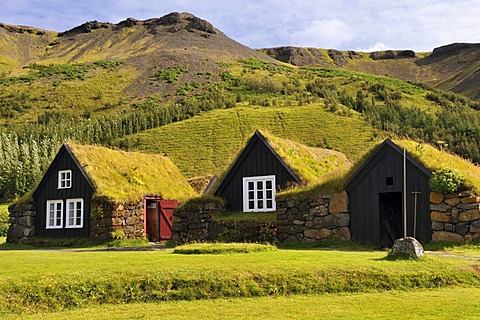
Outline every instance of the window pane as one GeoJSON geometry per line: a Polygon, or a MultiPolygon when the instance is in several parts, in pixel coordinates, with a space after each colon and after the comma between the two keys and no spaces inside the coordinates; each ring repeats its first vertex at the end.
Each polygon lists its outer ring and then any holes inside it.
{"type": "Polygon", "coordinates": [[[254,201],[249,201],[249,209],[252,210],[255,208],[254,205],[254,201]]]}
{"type": "Polygon", "coordinates": [[[264,188],[268,189],[272,189],[272,181],[271,180],[267,180],[266,183],[266,187],[264,188]]]}
{"type": "Polygon", "coordinates": [[[263,191],[257,191],[257,199],[263,199],[263,191]]]}
{"type": "Polygon", "coordinates": [[[266,191],[266,198],[268,199],[272,199],[273,192],[271,190],[267,190],[269,191],[266,191]]]}
{"type": "Polygon", "coordinates": [[[254,183],[255,182],[251,181],[249,182],[248,183],[248,190],[253,190],[254,188],[254,183]]]}
{"type": "Polygon", "coordinates": [[[259,190],[263,189],[263,181],[257,181],[257,190],[259,190]]]}
{"type": "Polygon", "coordinates": [[[255,192],[253,191],[249,191],[248,194],[248,198],[250,199],[254,199],[254,196],[255,192]]]}
{"type": "Polygon", "coordinates": [[[263,209],[263,201],[257,201],[257,205],[258,209],[263,209]]]}
{"type": "Polygon", "coordinates": [[[266,203],[266,205],[268,209],[272,209],[273,208],[273,204],[272,200],[267,200],[266,203]]]}

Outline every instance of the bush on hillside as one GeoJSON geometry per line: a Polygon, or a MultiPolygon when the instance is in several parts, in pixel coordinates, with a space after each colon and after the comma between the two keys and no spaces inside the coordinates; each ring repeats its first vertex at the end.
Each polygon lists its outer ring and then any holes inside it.
{"type": "Polygon", "coordinates": [[[456,171],[449,169],[441,169],[433,172],[432,176],[429,181],[429,186],[432,191],[446,194],[451,193],[457,192],[460,188],[465,179],[456,171]]]}
{"type": "Polygon", "coordinates": [[[6,236],[7,234],[9,223],[8,224],[9,214],[7,208],[3,209],[4,208],[0,209],[0,236],[6,236]]]}

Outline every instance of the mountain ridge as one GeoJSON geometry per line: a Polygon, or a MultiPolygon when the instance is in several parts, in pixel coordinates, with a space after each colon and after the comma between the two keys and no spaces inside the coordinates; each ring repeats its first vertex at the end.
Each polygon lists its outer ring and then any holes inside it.
{"type": "MultiPolygon", "coordinates": [[[[210,23],[189,13],[173,12],[161,17],[142,20],[128,18],[117,23],[89,21],[64,32],[49,31],[34,27],[10,25],[0,22],[0,74],[15,74],[22,73],[21,68],[30,63],[58,63],[91,62],[102,59],[127,60],[133,69],[139,70],[138,81],[131,90],[135,94],[142,91],[151,92],[146,82],[141,80],[148,77],[147,69],[160,65],[179,64],[193,66],[208,59],[217,61],[253,58],[268,61],[276,60],[296,66],[336,68],[390,76],[401,80],[417,82],[461,94],[476,100],[480,99],[480,87],[476,85],[480,79],[480,44],[470,43],[452,43],[435,48],[430,52],[415,52],[409,49],[366,52],[350,50],[344,51],[333,49],[311,48],[288,46],[258,49],[249,48],[228,37],[210,23]]],[[[209,65],[215,73],[219,69],[213,64],[209,65]]],[[[197,72],[210,72],[205,69],[197,72]]]]}
{"type": "MultiPolygon", "coordinates": [[[[232,156],[232,143],[251,134],[252,130],[270,128],[279,136],[314,147],[347,150],[351,159],[359,159],[367,145],[384,136],[401,136],[440,145],[480,164],[480,140],[480,103],[457,94],[431,88],[431,82],[445,88],[454,87],[473,96],[479,92],[476,83],[478,48],[474,45],[456,45],[437,50],[435,55],[404,50],[369,53],[328,49],[310,49],[323,65],[312,63],[312,67],[299,67],[279,61],[261,51],[249,48],[229,38],[208,22],[187,13],[173,13],[163,17],[141,21],[130,18],[115,24],[91,21],[61,33],[20,26],[5,26],[0,28],[0,145],[10,146],[3,151],[17,147],[18,153],[0,153],[0,167],[4,172],[0,180],[0,197],[14,197],[27,191],[38,176],[32,172],[41,173],[51,156],[56,144],[68,139],[84,143],[118,147],[124,149],[144,147],[154,153],[167,153],[186,162],[184,168],[199,166],[192,175],[209,173],[232,156]],[[197,128],[200,122],[185,122],[190,118],[203,118],[202,128],[197,128]],[[194,130],[207,139],[204,144],[193,136],[194,130]],[[215,129],[221,127],[230,134],[238,132],[229,138],[215,129]],[[25,161],[25,149],[36,162],[25,161]],[[221,120],[215,109],[228,111],[221,120]],[[151,130],[163,127],[171,133],[151,130]],[[167,150],[162,145],[170,144],[175,149],[167,150]],[[359,135],[371,132],[363,141],[359,135]],[[180,148],[185,156],[173,153],[180,148]],[[200,158],[192,162],[194,154],[200,158]]],[[[306,48],[292,50],[299,57],[311,55],[306,48]]]]}

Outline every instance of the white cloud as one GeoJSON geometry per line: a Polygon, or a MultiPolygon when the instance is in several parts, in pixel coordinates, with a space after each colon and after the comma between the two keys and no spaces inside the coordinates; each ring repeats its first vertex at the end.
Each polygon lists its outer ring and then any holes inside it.
{"type": "Polygon", "coordinates": [[[367,48],[358,48],[354,50],[356,51],[367,52],[382,51],[394,49],[392,46],[387,45],[383,43],[375,43],[375,44],[367,48]]]}
{"type": "Polygon", "coordinates": [[[316,20],[311,22],[304,28],[301,26],[293,26],[288,29],[294,29],[294,30],[286,34],[284,38],[289,42],[299,46],[317,47],[320,46],[327,48],[335,48],[349,42],[354,36],[354,32],[344,21],[337,19],[325,19],[323,20],[316,20]]]}

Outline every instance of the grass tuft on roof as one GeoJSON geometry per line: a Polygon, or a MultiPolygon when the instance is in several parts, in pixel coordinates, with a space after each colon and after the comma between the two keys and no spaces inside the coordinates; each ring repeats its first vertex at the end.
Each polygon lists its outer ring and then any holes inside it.
{"type": "Polygon", "coordinates": [[[466,179],[464,183],[465,187],[474,191],[478,194],[480,194],[480,166],[474,164],[470,161],[463,158],[446,150],[441,150],[429,144],[405,139],[399,139],[393,141],[402,148],[405,148],[408,153],[422,163],[427,168],[433,172],[433,171],[441,169],[454,169],[466,179]]]}
{"type": "Polygon", "coordinates": [[[148,194],[159,194],[165,199],[172,199],[185,200],[193,197],[197,195],[186,179],[172,161],[167,157],[150,154],[145,154],[137,152],[127,152],[118,150],[114,150],[103,147],[88,145],[82,145],[70,142],[69,141],[68,145],[83,168],[95,185],[97,196],[104,196],[116,200],[134,200],[142,198],[148,194]]]}
{"type": "Polygon", "coordinates": [[[300,143],[289,140],[276,137],[265,131],[260,131],[262,135],[266,138],[268,142],[272,147],[294,172],[297,173],[304,182],[309,183],[314,182],[322,176],[330,173],[339,169],[351,167],[351,163],[343,153],[336,151],[327,149],[310,147],[304,145],[300,143]]]}

